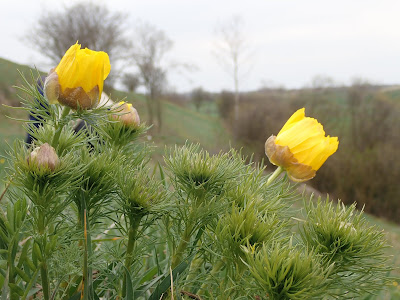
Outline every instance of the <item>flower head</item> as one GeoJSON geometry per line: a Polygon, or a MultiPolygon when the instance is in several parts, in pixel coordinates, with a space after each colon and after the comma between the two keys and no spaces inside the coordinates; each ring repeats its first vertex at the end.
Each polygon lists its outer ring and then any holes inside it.
{"type": "Polygon", "coordinates": [[[39,170],[47,170],[54,171],[59,164],[59,159],[53,147],[51,146],[47,143],[46,143],[38,147],[36,147],[30,154],[28,158],[28,164],[32,166],[33,168],[37,168],[39,170]]]}
{"type": "Polygon", "coordinates": [[[83,109],[89,109],[98,104],[103,88],[103,83],[110,72],[111,68],[109,58],[107,53],[100,51],[93,51],[89,49],[80,49],[81,45],[77,43],[69,48],[56,68],[50,72],[49,76],[45,79],[44,93],[49,102],[53,104],[57,102],[75,109],[79,107],[83,109]]]}
{"type": "Polygon", "coordinates": [[[117,113],[119,114],[112,114],[112,119],[121,121],[124,125],[129,126],[138,127],[140,124],[140,120],[139,115],[137,111],[132,105],[132,104],[121,101],[116,109],[117,113]]]}
{"type": "Polygon", "coordinates": [[[317,171],[327,159],[331,155],[336,152],[339,143],[337,137],[332,137],[326,136],[322,126],[315,118],[305,117],[305,109],[303,108],[295,112],[289,119],[280,131],[277,136],[271,136],[266,142],[265,147],[265,151],[271,163],[285,169],[292,180],[300,182],[312,179],[315,175],[317,171]]]}

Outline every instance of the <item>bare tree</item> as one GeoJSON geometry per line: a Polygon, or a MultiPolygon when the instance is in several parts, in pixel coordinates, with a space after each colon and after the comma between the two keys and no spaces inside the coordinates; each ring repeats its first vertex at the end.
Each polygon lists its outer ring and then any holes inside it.
{"type": "Polygon", "coordinates": [[[141,84],[140,77],[138,74],[132,73],[125,73],[122,78],[122,83],[126,88],[129,92],[135,92],[136,90],[140,85],[141,84]]]}
{"type": "Polygon", "coordinates": [[[139,71],[142,82],[146,89],[147,95],[147,105],[149,116],[149,121],[152,125],[154,121],[154,116],[156,116],[158,130],[160,130],[162,125],[162,113],[161,109],[160,95],[165,87],[166,81],[167,69],[163,66],[163,62],[165,55],[171,48],[173,44],[164,32],[147,23],[142,23],[135,28],[132,55],[133,61],[139,71]]]}
{"type": "Polygon", "coordinates": [[[322,90],[335,87],[336,85],[334,79],[326,75],[320,74],[316,75],[311,79],[311,88],[315,90],[322,90]]]}
{"type": "Polygon", "coordinates": [[[92,50],[107,52],[115,67],[115,61],[124,58],[128,44],[124,36],[126,29],[125,22],[120,21],[126,19],[126,15],[121,13],[109,11],[107,7],[91,3],[80,3],[67,7],[60,11],[49,12],[45,12],[40,16],[30,32],[26,36],[26,40],[43,55],[47,57],[54,64],[58,63],[60,59],[69,47],[79,41],[83,48],[87,47],[92,50]]]}
{"type": "Polygon", "coordinates": [[[248,47],[248,42],[247,42],[243,32],[243,28],[244,22],[240,16],[233,16],[224,23],[217,26],[215,32],[218,40],[215,49],[214,53],[219,64],[221,64],[225,71],[232,76],[234,87],[234,119],[238,121],[239,111],[239,100],[240,96],[239,89],[239,83],[240,79],[243,74],[243,65],[247,62],[250,51],[248,47]]]}
{"type": "Polygon", "coordinates": [[[193,89],[191,93],[191,98],[195,106],[197,111],[199,111],[200,107],[203,103],[209,99],[209,96],[207,92],[203,90],[202,86],[197,88],[193,89]]]}

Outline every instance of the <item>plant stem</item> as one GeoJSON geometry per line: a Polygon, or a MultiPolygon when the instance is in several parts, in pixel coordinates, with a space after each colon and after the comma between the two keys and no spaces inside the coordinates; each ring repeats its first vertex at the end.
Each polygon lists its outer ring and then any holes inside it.
{"type": "Polygon", "coordinates": [[[268,186],[285,170],[281,167],[278,167],[270,177],[268,178],[266,186],[268,186]]]}
{"type": "MultiPolygon", "coordinates": [[[[182,238],[174,255],[173,254],[171,265],[172,269],[173,269],[181,263],[183,255],[187,247],[190,240],[192,231],[193,229],[191,224],[192,224],[191,220],[189,218],[189,221],[182,236],[182,238]]],[[[192,216],[192,212],[189,217],[191,218],[192,216]]]]}
{"type": "Polygon", "coordinates": [[[206,292],[208,287],[208,282],[207,284],[208,279],[212,278],[225,264],[223,260],[221,260],[216,264],[215,264],[207,278],[207,279],[201,286],[197,293],[199,295],[205,294],[203,293],[206,292]]]}
{"type": "Polygon", "coordinates": [[[89,264],[89,259],[92,255],[91,238],[89,228],[89,223],[87,220],[87,215],[88,215],[84,198],[82,198],[83,211],[83,215],[82,222],[83,220],[84,237],[84,252],[83,275],[83,279],[82,277],[83,285],[83,289],[82,291],[83,299],[93,299],[94,291],[93,293],[92,276],[92,270],[89,264]]]}
{"type": "Polygon", "coordinates": [[[83,287],[82,292],[83,297],[80,298],[87,299],[88,299],[88,279],[89,275],[88,268],[88,256],[87,237],[87,229],[86,224],[87,226],[86,211],[86,207],[83,211],[83,219],[84,239],[84,254],[83,273],[82,277],[83,287]]]}
{"type": "MultiPolygon", "coordinates": [[[[138,215],[130,219],[130,228],[128,234],[128,242],[125,261],[125,266],[126,270],[129,270],[130,266],[131,266],[133,257],[132,256],[132,252],[133,252],[137,236],[138,228],[139,228],[142,217],[143,216],[138,215]]],[[[123,280],[122,295],[125,298],[127,282],[127,277],[125,273],[123,280]]]]}
{"type": "Polygon", "coordinates": [[[48,300],[50,297],[49,281],[48,276],[48,270],[47,266],[46,259],[44,258],[41,264],[41,269],[40,267],[41,275],[42,286],[43,298],[46,300],[48,300]]]}
{"type": "Polygon", "coordinates": [[[4,190],[0,196],[0,202],[2,200],[5,194],[10,186],[11,182],[11,179],[6,186],[4,190]]]}
{"type": "Polygon", "coordinates": [[[198,198],[194,200],[194,204],[191,208],[190,212],[187,218],[187,223],[180,242],[174,254],[173,255],[171,263],[171,268],[173,269],[177,267],[182,261],[182,258],[185,251],[190,241],[191,235],[195,228],[195,224],[197,223],[197,212],[199,205],[201,205],[203,199],[198,198]]]}
{"type": "MultiPolygon", "coordinates": [[[[63,128],[65,124],[64,122],[62,122],[57,124],[56,130],[52,141],[52,145],[55,149],[57,145],[63,128]]],[[[63,120],[67,115],[68,117],[69,111],[70,113],[70,108],[68,107],[64,107],[60,120],[63,120]]]]}
{"type": "Polygon", "coordinates": [[[189,284],[190,284],[190,280],[191,282],[196,276],[196,275],[195,271],[204,263],[204,259],[201,257],[199,257],[198,253],[197,253],[194,259],[193,259],[189,268],[188,275],[186,278],[185,282],[189,284]]]}
{"type": "Polygon", "coordinates": [[[50,299],[50,294],[49,281],[48,274],[47,261],[46,244],[47,240],[47,236],[45,233],[46,229],[45,222],[44,217],[45,219],[45,212],[41,209],[39,209],[38,212],[39,215],[38,218],[37,228],[40,236],[40,248],[42,259],[40,267],[41,277],[42,286],[43,298],[46,300],[50,299]]]}

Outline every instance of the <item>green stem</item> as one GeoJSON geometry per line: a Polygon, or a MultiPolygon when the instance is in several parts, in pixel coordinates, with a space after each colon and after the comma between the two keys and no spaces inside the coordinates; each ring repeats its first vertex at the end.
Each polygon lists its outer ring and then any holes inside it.
{"type": "Polygon", "coordinates": [[[200,206],[204,203],[204,195],[201,196],[194,199],[194,204],[191,208],[191,210],[187,218],[187,223],[180,242],[174,254],[173,255],[171,263],[171,268],[174,269],[182,262],[182,259],[185,252],[190,241],[191,236],[195,228],[197,221],[197,211],[200,206]]]}
{"type": "Polygon", "coordinates": [[[270,177],[268,178],[266,186],[268,186],[285,170],[281,167],[278,167],[270,177]]]}
{"type": "Polygon", "coordinates": [[[193,259],[189,268],[188,275],[186,278],[185,282],[189,284],[196,276],[196,272],[204,262],[204,259],[197,254],[195,258],[193,259]]]}
{"type": "MultiPolygon", "coordinates": [[[[189,243],[191,236],[192,231],[193,229],[190,221],[193,221],[189,219],[189,221],[182,236],[181,240],[176,251],[172,257],[171,268],[174,269],[181,263],[183,255],[189,243]]],[[[191,213],[190,218],[192,215],[191,213]]]]}
{"type": "MultiPolygon", "coordinates": [[[[132,255],[137,237],[138,229],[139,228],[142,217],[143,216],[138,216],[131,218],[130,227],[128,234],[128,242],[125,261],[125,267],[128,271],[132,263],[133,257],[132,255]]],[[[127,278],[126,274],[124,274],[123,284],[122,291],[122,295],[124,298],[126,294],[127,278]]]]}
{"type": "Polygon", "coordinates": [[[42,287],[43,297],[45,300],[49,300],[50,298],[49,280],[48,275],[48,270],[47,265],[45,257],[41,263],[41,269],[40,267],[41,275],[42,287]]]}
{"type": "Polygon", "coordinates": [[[47,263],[47,256],[46,249],[47,235],[45,234],[46,228],[44,218],[45,212],[41,209],[39,209],[38,214],[39,212],[38,224],[37,224],[40,237],[40,247],[41,255],[42,259],[40,267],[41,277],[42,286],[43,298],[46,300],[50,299],[50,294],[49,281],[47,263]]]}
{"type": "MultiPolygon", "coordinates": [[[[63,128],[65,124],[64,122],[59,122],[57,125],[56,129],[52,142],[52,146],[55,147],[57,146],[59,139],[60,136],[63,128]]],[[[68,107],[64,107],[60,120],[63,120],[69,113],[71,109],[68,107]]]]}
{"type": "MultiPolygon", "coordinates": [[[[87,286],[89,291],[90,299],[94,299],[93,279],[93,273],[92,268],[88,262],[88,278],[87,283],[88,281],[88,286],[87,286]]],[[[87,235],[86,239],[87,243],[86,243],[88,259],[92,257],[93,250],[92,252],[92,246],[91,235],[89,229],[89,225],[87,225],[87,235]]]]}
{"type": "Polygon", "coordinates": [[[208,283],[207,282],[218,272],[219,272],[221,268],[225,265],[225,262],[222,260],[221,260],[216,264],[215,264],[204,283],[201,286],[197,294],[200,295],[204,294],[207,290],[208,286],[208,283]]]}
{"type": "Polygon", "coordinates": [[[89,259],[92,255],[92,247],[89,222],[88,219],[88,213],[86,209],[86,204],[83,196],[81,200],[83,205],[81,206],[83,214],[82,219],[82,224],[84,232],[84,256],[82,282],[83,280],[83,289],[82,291],[83,295],[83,299],[93,299],[94,294],[93,290],[92,277],[92,269],[89,265],[89,259]]]}
{"type": "Polygon", "coordinates": [[[83,221],[84,239],[84,253],[83,272],[82,276],[83,288],[82,292],[83,297],[80,298],[87,299],[88,299],[88,273],[89,275],[88,268],[88,250],[87,243],[86,214],[86,209],[84,209],[83,214],[82,223],[83,221]]]}

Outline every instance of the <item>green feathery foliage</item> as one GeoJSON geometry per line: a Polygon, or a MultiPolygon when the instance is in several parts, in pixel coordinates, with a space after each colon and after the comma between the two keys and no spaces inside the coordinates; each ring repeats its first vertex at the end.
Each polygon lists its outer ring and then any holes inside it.
{"type": "Polygon", "coordinates": [[[179,191],[184,191],[190,197],[202,200],[208,200],[215,196],[221,195],[230,187],[229,182],[237,177],[243,167],[242,161],[236,158],[233,154],[227,153],[222,153],[212,156],[204,150],[199,150],[199,145],[189,144],[182,147],[175,147],[174,151],[166,154],[165,161],[167,167],[173,175],[172,181],[175,187],[179,191]]]}
{"type": "Polygon", "coordinates": [[[333,266],[326,267],[314,253],[305,249],[294,247],[289,243],[282,244],[278,243],[273,243],[269,245],[264,244],[260,251],[255,251],[252,247],[246,248],[247,263],[256,283],[260,287],[259,296],[265,298],[275,300],[284,300],[289,299],[293,300],[304,299],[322,299],[326,296],[326,292],[330,282],[329,275],[333,266]]]}
{"type": "Polygon", "coordinates": [[[235,271],[239,272],[243,267],[242,263],[245,261],[243,246],[251,247],[255,251],[265,243],[269,244],[275,241],[281,241],[284,237],[286,224],[277,217],[277,215],[268,213],[262,214],[257,211],[256,202],[251,202],[244,208],[240,208],[233,205],[230,211],[227,211],[225,215],[220,218],[214,232],[216,240],[216,244],[219,249],[218,253],[221,253],[228,263],[232,264],[236,267],[235,271]]]}
{"type": "Polygon", "coordinates": [[[333,265],[332,271],[330,277],[333,283],[333,288],[337,289],[340,297],[352,298],[356,295],[367,293],[373,293],[381,289],[387,280],[387,274],[390,269],[387,263],[388,258],[384,253],[384,249],[387,247],[383,231],[377,230],[375,226],[369,226],[366,221],[361,212],[355,211],[355,204],[347,207],[341,202],[334,204],[327,198],[325,202],[319,198],[315,204],[312,200],[305,204],[305,210],[307,217],[301,229],[301,236],[302,240],[307,247],[314,249],[315,253],[321,256],[325,265],[333,265]]]}
{"type": "Polygon", "coordinates": [[[149,169],[140,167],[136,168],[125,167],[125,169],[120,168],[116,175],[117,187],[118,185],[116,201],[118,205],[117,211],[119,210],[133,223],[135,219],[143,217],[150,214],[154,217],[159,217],[167,212],[170,204],[167,199],[167,194],[160,181],[155,178],[149,176],[149,169]]]}

